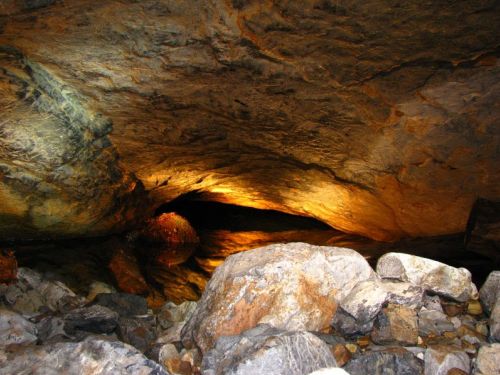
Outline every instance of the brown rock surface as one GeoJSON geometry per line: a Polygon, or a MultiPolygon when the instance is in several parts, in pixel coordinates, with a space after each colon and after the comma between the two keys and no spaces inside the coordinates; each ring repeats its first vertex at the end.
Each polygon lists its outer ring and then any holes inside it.
{"type": "Polygon", "coordinates": [[[499,90],[498,31],[500,24],[499,1],[489,0],[442,2],[359,0],[347,2],[324,0],[286,1],[236,1],[150,0],[125,2],[117,0],[90,2],[85,0],[37,1],[8,0],[0,3],[0,232],[1,236],[86,235],[109,232],[142,217],[161,204],[187,192],[198,191],[207,199],[312,216],[340,229],[386,240],[404,236],[435,235],[463,231],[475,197],[499,199],[499,90]],[[141,182],[152,203],[141,192],[141,182]]]}

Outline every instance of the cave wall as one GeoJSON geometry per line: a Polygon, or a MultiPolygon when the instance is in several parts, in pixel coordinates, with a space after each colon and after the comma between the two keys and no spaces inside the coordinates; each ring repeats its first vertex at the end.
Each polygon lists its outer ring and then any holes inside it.
{"type": "Polygon", "coordinates": [[[500,200],[500,126],[500,68],[499,55],[500,3],[494,0],[452,1],[309,0],[293,1],[158,0],[154,1],[10,0],[0,3],[0,235],[9,237],[51,235],[93,235],[121,229],[161,204],[189,191],[200,191],[206,199],[311,216],[342,230],[386,241],[405,236],[436,235],[463,231],[473,202],[478,197],[500,200]]]}

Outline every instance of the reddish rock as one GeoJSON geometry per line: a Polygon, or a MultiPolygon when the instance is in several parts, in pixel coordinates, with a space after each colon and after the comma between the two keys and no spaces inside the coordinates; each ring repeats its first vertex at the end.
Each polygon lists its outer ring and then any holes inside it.
{"type": "Polygon", "coordinates": [[[148,291],[148,286],[138,266],[136,257],[132,253],[131,251],[125,248],[117,248],[113,254],[109,264],[109,268],[113,274],[118,285],[118,286],[123,292],[133,294],[146,294],[148,291]]]}
{"type": "Polygon", "coordinates": [[[165,213],[153,218],[147,220],[145,226],[140,235],[147,241],[154,244],[160,244],[168,246],[176,245],[195,244],[199,243],[199,239],[196,232],[187,220],[181,216],[173,212],[169,213],[165,213]]]}
{"type": "Polygon", "coordinates": [[[8,284],[16,281],[18,265],[17,267],[17,261],[12,250],[0,250],[0,283],[4,283],[8,284]]]}

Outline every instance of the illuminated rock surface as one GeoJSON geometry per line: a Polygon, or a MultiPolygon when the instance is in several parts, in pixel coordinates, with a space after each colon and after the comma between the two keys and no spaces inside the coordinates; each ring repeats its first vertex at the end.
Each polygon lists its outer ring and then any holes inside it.
{"type": "Polygon", "coordinates": [[[357,0],[353,1],[212,1],[208,2],[157,0],[126,2],[115,0],[5,1],[0,4],[0,235],[10,237],[77,236],[107,233],[141,220],[160,205],[184,193],[196,190],[209,199],[312,216],[339,229],[385,240],[406,236],[436,235],[464,231],[469,211],[477,196],[499,200],[499,91],[498,32],[500,21],[499,4],[496,0],[443,2],[357,0]]]}

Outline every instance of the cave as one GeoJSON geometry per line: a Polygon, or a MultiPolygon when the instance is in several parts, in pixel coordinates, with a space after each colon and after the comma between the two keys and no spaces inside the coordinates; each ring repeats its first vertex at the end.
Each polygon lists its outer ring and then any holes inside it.
{"type": "Polygon", "coordinates": [[[498,374],[500,357],[500,3],[496,0],[399,1],[363,0],[0,0],[0,374],[21,373],[239,375],[366,374],[498,374]]]}

